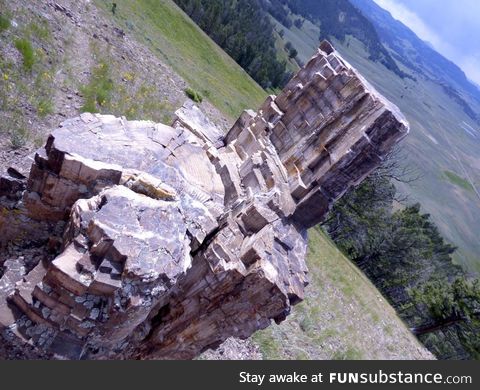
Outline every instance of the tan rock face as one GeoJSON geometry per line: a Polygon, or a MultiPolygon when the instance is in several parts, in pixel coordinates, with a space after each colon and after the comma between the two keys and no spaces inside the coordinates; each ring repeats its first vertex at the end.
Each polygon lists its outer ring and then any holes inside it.
{"type": "Polygon", "coordinates": [[[66,121],[51,134],[44,149],[37,151],[27,183],[20,177],[4,176],[0,182],[0,246],[25,245],[33,241],[45,244],[45,258],[27,269],[18,261],[4,259],[0,290],[0,326],[3,338],[0,356],[7,358],[104,359],[108,358],[189,359],[233,336],[245,339],[258,330],[285,319],[294,304],[302,301],[308,281],[304,259],[307,245],[306,229],[322,221],[332,203],[351,186],[357,184],[377,166],[391,147],[408,133],[408,127],[398,110],[375,92],[325,41],[310,62],[294,77],[279,96],[269,96],[258,112],[245,111],[225,137],[194,105],[183,106],[172,126],[89,114],[66,121]]]}

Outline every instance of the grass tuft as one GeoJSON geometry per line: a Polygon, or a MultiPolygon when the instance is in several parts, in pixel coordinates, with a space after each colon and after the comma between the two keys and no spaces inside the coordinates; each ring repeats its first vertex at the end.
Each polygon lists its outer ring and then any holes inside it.
{"type": "Polygon", "coordinates": [[[272,338],[268,332],[256,332],[252,337],[254,343],[258,345],[261,351],[262,355],[265,360],[278,360],[283,358],[281,350],[280,345],[276,339],[272,338]]]}
{"type": "Polygon", "coordinates": [[[48,26],[48,23],[44,21],[45,22],[37,23],[33,22],[28,25],[27,27],[27,31],[29,35],[41,40],[46,41],[48,41],[51,37],[51,33],[48,26]]]}
{"type": "Polygon", "coordinates": [[[191,88],[187,88],[186,90],[185,88],[185,94],[192,100],[197,103],[201,103],[203,100],[203,98],[200,93],[199,93],[191,88]]]}
{"type": "Polygon", "coordinates": [[[363,358],[362,353],[356,349],[352,347],[350,347],[345,350],[336,351],[333,355],[332,358],[334,360],[362,360],[363,358]]]}
{"type": "MultiPolygon", "coordinates": [[[[164,61],[173,68],[175,72],[182,76],[191,88],[199,92],[215,106],[232,119],[236,119],[243,109],[257,107],[263,102],[267,95],[247,74],[243,69],[225,53],[171,0],[158,1],[148,0],[129,1],[125,0],[117,0],[116,21],[122,28],[132,31],[138,40],[146,45],[164,61]]],[[[111,4],[99,0],[94,1],[106,12],[111,16],[111,4]]]]}
{"type": "Polygon", "coordinates": [[[29,137],[29,133],[26,127],[21,127],[11,132],[10,137],[10,143],[13,149],[18,149],[24,146],[27,142],[29,137]]]}
{"type": "Polygon", "coordinates": [[[0,14],[0,33],[4,32],[6,30],[10,27],[10,20],[5,16],[0,14]]]}
{"type": "Polygon", "coordinates": [[[83,112],[89,112],[93,113],[100,112],[102,108],[110,104],[114,88],[114,84],[110,76],[110,70],[109,65],[105,62],[101,62],[96,66],[94,68],[89,83],[81,88],[81,91],[84,97],[84,103],[80,110],[83,112]]]}
{"type": "Polygon", "coordinates": [[[54,109],[52,100],[47,98],[43,98],[38,101],[37,106],[37,112],[40,118],[44,118],[48,115],[52,114],[54,109]]]}
{"type": "Polygon", "coordinates": [[[33,66],[35,62],[35,53],[32,45],[30,41],[26,39],[22,38],[23,39],[16,39],[14,43],[17,50],[22,54],[23,60],[23,66],[25,70],[29,72],[32,71],[33,66]]]}

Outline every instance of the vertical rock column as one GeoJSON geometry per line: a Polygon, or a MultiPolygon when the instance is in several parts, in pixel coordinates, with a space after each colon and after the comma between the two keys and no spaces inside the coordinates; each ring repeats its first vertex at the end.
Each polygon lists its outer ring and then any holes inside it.
{"type": "Polygon", "coordinates": [[[269,97],[257,114],[245,112],[226,136],[227,145],[233,145],[248,156],[250,151],[244,142],[250,137],[264,144],[272,143],[287,173],[290,191],[295,203],[294,219],[300,226],[309,227],[320,222],[334,201],[344,194],[349,187],[358,184],[376,167],[381,163],[392,147],[408,134],[408,124],[398,108],[384,98],[343,59],[328,42],[324,41],[315,55],[292,79],[277,97],[269,97]]]}

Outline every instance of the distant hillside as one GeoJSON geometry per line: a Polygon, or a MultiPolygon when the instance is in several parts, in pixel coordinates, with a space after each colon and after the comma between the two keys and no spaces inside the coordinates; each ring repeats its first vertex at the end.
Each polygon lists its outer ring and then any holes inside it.
{"type": "Polygon", "coordinates": [[[474,275],[480,273],[480,243],[475,233],[480,231],[480,197],[477,192],[480,185],[480,162],[478,155],[480,144],[480,94],[478,88],[469,81],[462,70],[455,64],[441,55],[420,39],[414,33],[371,0],[351,0],[373,24],[382,42],[404,71],[410,73],[416,78],[416,82],[400,81],[374,64],[363,60],[362,49],[352,40],[349,45],[343,45],[338,48],[381,92],[400,107],[410,122],[413,130],[407,140],[408,163],[419,171],[421,178],[414,184],[399,187],[414,200],[418,200],[439,226],[443,234],[458,247],[455,259],[474,275]],[[458,177],[468,182],[468,187],[456,185],[443,174],[452,169],[458,177]],[[474,186],[474,191],[466,190],[474,186]]]}
{"type": "MultiPolygon", "coordinates": [[[[272,17],[277,35],[277,47],[282,48],[290,42],[298,53],[296,59],[302,62],[307,61],[317,48],[319,35],[328,36],[340,53],[354,66],[384,95],[401,109],[411,124],[411,133],[404,144],[406,158],[403,162],[418,172],[419,180],[410,184],[397,183],[399,188],[412,202],[419,201],[425,211],[429,212],[445,237],[458,248],[453,258],[473,274],[480,274],[480,243],[476,237],[476,232],[480,231],[480,198],[478,194],[454,183],[445,176],[444,171],[450,171],[478,189],[480,185],[480,160],[477,155],[480,145],[480,131],[477,119],[480,113],[480,102],[475,96],[476,90],[457,66],[437,53],[408,29],[371,1],[362,0],[364,4],[370,4],[373,10],[364,10],[363,27],[369,31],[374,28],[380,43],[402,72],[410,76],[402,78],[379,61],[372,61],[371,49],[365,42],[365,35],[372,36],[364,32],[351,30],[338,38],[336,31],[343,31],[339,10],[336,6],[322,8],[319,1],[299,1],[294,9],[302,14],[293,13],[286,5],[295,3],[290,0],[277,0],[282,2],[290,20],[301,19],[302,23],[293,24],[285,23],[272,17]],[[311,14],[321,14],[334,25],[330,34],[325,26],[311,14]],[[381,31],[399,28],[398,40],[394,32],[389,33],[390,41],[399,41],[388,45],[381,31]],[[397,47],[404,50],[409,47],[416,47],[411,57],[392,48],[397,47]],[[377,25],[376,11],[382,16],[384,25],[383,29],[377,25]],[[428,57],[422,58],[424,49],[428,57]],[[407,59],[399,61],[400,56],[407,59]],[[414,66],[407,66],[411,61],[414,66]]],[[[360,7],[360,0],[356,0],[355,7],[360,7]]],[[[362,24],[357,23],[356,28],[361,30],[362,24]]],[[[290,67],[295,67],[295,61],[291,61],[290,67]]],[[[361,10],[351,6],[358,14],[361,10]]]]}
{"type": "Polygon", "coordinates": [[[392,18],[391,14],[377,5],[373,0],[351,0],[352,4],[362,11],[366,18],[372,22],[382,43],[389,48],[392,56],[403,65],[429,79],[442,85],[445,89],[459,104],[464,105],[464,109],[470,118],[480,123],[480,116],[475,112],[455,89],[456,87],[465,94],[471,95],[465,97],[480,100],[480,90],[467,79],[464,73],[456,64],[442,56],[427,43],[416,36],[414,32],[400,22],[392,18]]]}
{"type": "Polygon", "coordinates": [[[318,23],[320,27],[320,39],[328,39],[332,37],[344,42],[348,35],[353,35],[363,43],[367,49],[371,60],[379,62],[402,78],[409,75],[401,71],[386,49],[381,43],[376,30],[367,18],[360,12],[347,0],[276,0],[279,2],[285,3],[294,14],[297,14],[318,23]]]}
{"type": "Polygon", "coordinates": [[[279,61],[275,53],[275,43],[273,33],[273,27],[264,8],[265,3],[258,0],[174,0],[186,12],[189,17],[241,66],[247,71],[252,78],[264,88],[276,88],[284,86],[292,75],[286,71],[285,61],[279,61]]]}

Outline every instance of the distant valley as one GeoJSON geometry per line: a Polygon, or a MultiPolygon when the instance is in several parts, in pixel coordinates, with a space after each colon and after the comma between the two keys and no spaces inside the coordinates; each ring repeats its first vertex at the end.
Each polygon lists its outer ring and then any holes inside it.
{"type": "MultiPolygon", "coordinates": [[[[404,146],[405,163],[418,172],[419,179],[409,184],[397,183],[400,190],[408,196],[410,201],[419,201],[436,222],[447,239],[458,248],[453,258],[475,276],[480,273],[480,242],[477,235],[480,230],[480,197],[478,191],[480,183],[480,90],[468,80],[459,67],[439,54],[410,30],[371,0],[352,0],[351,3],[340,1],[329,7],[320,7],[316,1],[292,1],[299,10],[303,10],[303,15],[292,15],[291,19],[302,18],[301,28],[292,24],[289,28],[273,17],[280,48],[289,42],[297,49],[299,62],[304,63],[317,48],[319,37],[324,36],[332,40],[340,53],[355,67],[383,94],[398,106],[410,122],[411,132],[404,146]],[[333,31],[322,31],[322,17],[327,18],[327,10],[329,19],[337,22],[333,31]],[[381,56],[371,54],[380,44],[386,49],[381,51],[381,56]],[[318,16],[310,11],[317,9],[324,16],[318,16]],[[375,29],[375,34],[370,30],[368,21],[375,29]],[[389,58],[393,58],[396,66],[391,66],[389,58]],[[460,178],[452,180],[453,176],[460,178]]],[[[293,69],[297,63],[290,60],[290,65],[293,69]]]]}

